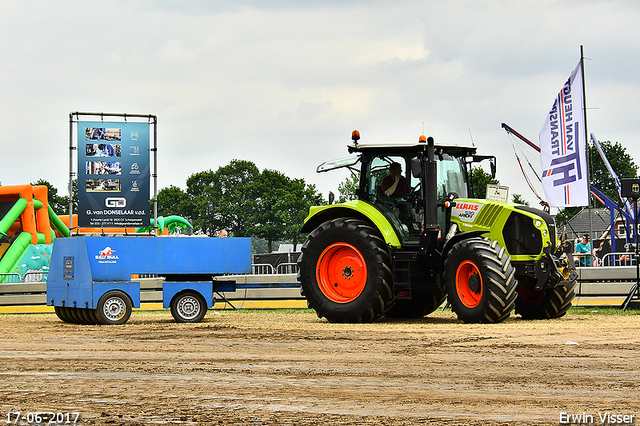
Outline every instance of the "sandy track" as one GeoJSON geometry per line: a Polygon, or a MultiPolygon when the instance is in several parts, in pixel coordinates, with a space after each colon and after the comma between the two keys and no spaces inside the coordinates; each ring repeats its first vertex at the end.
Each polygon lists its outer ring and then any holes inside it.
{"type": "Polygon", "coordinates": [[[593,415],[595,424],[600,424],[599,413],[633,416],[639,425],[640,341],[640,315],[585,315],[572,313],[555,321],[524,321],[516,317],[495,325],[467,325],[459,323],[450,312],[438,312],[418,321],[385,320],[369,325],[330,325],[310,312],[211,312],[201,324],[175,324],[168,312],[135,312],[125,326],[85,326],[62,323],[54,314],[24,315],[0,315],[0,421],[6,421],[9,412],[80,412],[79,424],[165,424],[390,425],[445,424],[449,425],[560,424],[561,415],[593,415]]]}

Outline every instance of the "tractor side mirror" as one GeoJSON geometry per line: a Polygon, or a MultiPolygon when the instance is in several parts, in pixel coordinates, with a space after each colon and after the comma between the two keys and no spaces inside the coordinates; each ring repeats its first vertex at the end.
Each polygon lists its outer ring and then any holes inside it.
{"type": "MultiPolygon", "coordinates": [[[[471,162],[476,163],[478,163],[485,160],[489,160],[490,164],[491,175],[492,179],[495,179],[496,171],[496,157],[494,156],[489,156],[473,155],[472,158],[471,162]]],[[[469,164],[469,162],[467,159],[467,164],[469,164]]]]}
{"type": "Polygon", "coordinates": [[[411,170],[413,177],[417,178],[421,178],[423,175],[422,161],[418,158],[414,158],[412,159],[411,160],[411,170]]]}

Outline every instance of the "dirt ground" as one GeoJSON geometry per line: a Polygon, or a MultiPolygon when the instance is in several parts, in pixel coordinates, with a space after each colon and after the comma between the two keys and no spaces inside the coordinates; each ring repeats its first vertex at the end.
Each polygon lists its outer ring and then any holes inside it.
{"type": "MultiPolygon", "coordinates": [[[[465,425],[566,424],[567,416],[587,415],[574,424],[601,424],[599,415],[632,416],[632,422],[640,425],[640,386],[640,315],[596,315],[571,312],[563,319],[548,321],[524,321],[515,316],[500,325],[464,325],[451,312],[437,312],[417,321],[386,320],[366,325],[334,325],[318,319],[312,311],[253,311],[210,311],[200,324],[175,324],[169,312],[135,312],[125,326],[90,326],[62,323],[54,314],[0,315],[0,422],[15,421],[15,411],[24,416],[34,412],[80,413],[78,424],[107,425],[185,424],[302,425],[407,425],[424,424],[465,425]]],[[[36,424],[31,414],[31,423],[21,420],[16,424],[36,424]]]]}

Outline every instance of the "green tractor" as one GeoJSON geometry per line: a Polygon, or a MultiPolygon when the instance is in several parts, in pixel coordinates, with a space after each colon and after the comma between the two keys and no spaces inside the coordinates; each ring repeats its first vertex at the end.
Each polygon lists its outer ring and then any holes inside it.
{"type": "Polygon", "coordinates": [[[571,305],[577,276],[569,250],[556,247],[556,231],[553,217],[541,210],[502,201],[469,198],[468,175],[473,162],[489,160],[495,176],[495,156],[477,156],[473,147],[435,145],[433,139],[422,136],[417,143],[359,144],[360,134],[354,130],[348,149],[351,157],[321,164],[318,173],[346,166],[360,176],[356,199],[342,204],[312,207],[301,232],[309,234],[298,260],[298,277],[303,295],[317,314],[331,322],[372,322],[384,316],[396,318],[418,318],[430,314],[447,300],[459,319],[467,323],[497,323],[507,318],[513,309],[525,319],[547,319],[562,317],[571,305]]]}

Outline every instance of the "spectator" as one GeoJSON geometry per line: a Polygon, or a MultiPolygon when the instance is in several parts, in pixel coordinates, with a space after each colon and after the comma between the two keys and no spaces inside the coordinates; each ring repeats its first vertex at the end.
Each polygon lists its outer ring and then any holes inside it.
{"type": "Polygon", "coordinates": [[[579,266],[584,267],[589,267],[592,265],[591,260],[591,245],[587,236],[583,236],[581,240],[576,244],[574,256],[579,257],[579,266]]]}

